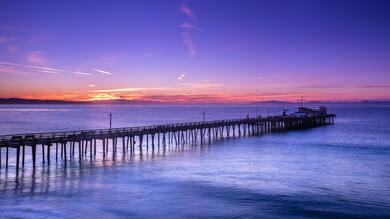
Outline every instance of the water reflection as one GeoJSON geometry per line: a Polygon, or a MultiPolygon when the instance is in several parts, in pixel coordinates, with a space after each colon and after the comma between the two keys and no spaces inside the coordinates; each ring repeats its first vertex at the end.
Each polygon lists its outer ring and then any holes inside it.
{"type": "Polygon", "coordinates": [[[49,166],[38,166],[34,172],[28,163],[19,173],[19,177],[15,177],[14,166],[0,169],[0,218],[206,218],[390,218],[390,145],[388,108],[370,113],[371,109],[360,108],[352,109],[337,110],[338,118],[337,123],[333,126],[301,131],[237,139],[227,139],[204,146],[167,147],[165,151],[161,147],[147,153],[122,156],[119,152],[114,160],[110,149],[110,155],[103,160],[101,151],[91,160],[87,157],[80,163],[76,160],[68,160],[66,168],[61,160],[52,162],[49,166]]]}
{"type": "MultiPolygon", "coordinates": [[[[219,139],[206,144],[191,144],[169,145],[166,147],[161,146],[154,149],[150,148],[142,153],[113,153],[109,156],[103,157],[103,150],[97,151],[97,155],[91,158],[87,157],[80,162],[77,155],[69,159],[65,162],[61,159],[50,164],[40,165],[34,168],[30,165],[26,163],[25,167],[23,167],[16,173],[15,167],[11,165],[7,168],[4,167],[0,168],[0,191],[3,195],[12,191],[13,195],[18,194],[33,196],[37,194],[45,194],[51,192],[62,192],[66,189],[65,193],[71,193],[79,191],[81,181],[75,179],[82,178],[84,174],[88,175],[92,174],[100,169],[103,171],[110,168],[116,168],[129,165],[136,166],[143,162],[149,162],[156,159],[162,159],[170,155],[179,156],[188,153],[204,152],[210,150],[213,144],[229,141],[229,139],[219,139]],[[68,182],[72,185],[67,185],[68,182]]],[[[42,154],[37,153],[37,158],[42,157],[42,154]]],[[[108,151],[112,151],[111,147],[108,151]]]]}

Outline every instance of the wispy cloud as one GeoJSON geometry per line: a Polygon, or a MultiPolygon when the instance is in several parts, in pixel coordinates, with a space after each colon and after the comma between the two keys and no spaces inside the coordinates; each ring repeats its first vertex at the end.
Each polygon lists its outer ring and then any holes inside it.
{"type": "MultiPolygon", "coordinates": [[[[8,62],[4,62],[0,61],[0,64],[8,66],[16,67],[21,68],[38,71],[38,72],[51,73],[57,73],[55,74],[62,73],[69,73],[79,75],[90,76],[94,75],[93,73],[78,71],[71,71],[57,68],[44,66],[32,65],[27,65],[15,63],[8,62]]],[[[103,74],[110,75],[112,75],[112,73],[107,71],[97,69],[93,69],[93,71],[103,74]]],[[[41,62],[40,61],[32,59],[33,60],[37,62],[41,62]]]]}
{"type": "Polygon", "coordinates": [[[30,68],[28,67],[34,67],[29,65],[24,65],[15,63],[5,62],[0,61],[1,66],[2,65],[13,66],[26,67],[30,68]]]}
{"type": "Polygon", "coordinates": [[[100,93],[112,93],[129,92],[145,91],[158,90],[164,90],[166,91],[171,90],[175,90],[178,88],[168,87],[128,87],[126,88],[118,88],[112,89],[98,90],[94,90],[91,92],[100,93]]]}
{"type": "Polygon", "coordinates": [[[63,70],[55,68],[48,67],[42,66],[24,65],[22,64],[6,62],[1,62],[0,60],[0,64],[13,67],[25,68],[26,69],[34,70],[42,72],[47,72],[56,73],[65,72],[65,70],[63,70]]]}
{"type": "Polygon", "coordinates": [[[19,69],[20,68],[15,68],[10,66],[2,65],[0,63],[0,73],[3,74],[10,74],[23,76],[32,75],[31,72],[19,69]]]}
{"type": "Polygon", "coordinates": [[[47,60],[43,52],[39,51],[34,51],[28,54],[27,55],[27,60],[32,63],[35,64],[47,64],[47,60]]]}
{"type": "Polygon", "coordinates": [[[188,6],[184,4],[182,5],[181,5],[180,9],[182,13],[186,15],[187,17],[191,19],[196,20],[196,17],[194,15],[193,10],[188,7],[188,6]]]}
{"type": "Polygon", "coordinates": [[[87,76],[91,76],[92,74],[91,73],[79,72],[75,71],[77,72],[71,72],[74,74],[83,75],[87,76]]]}
{"type": "Polygon", "coordinates": [[[201,29],[197,26],[193,24],[189,23],[184,23],[180,25],[181,28],[190,29],[194,29],[199,30],[201,29]]]}
{"type": "Polygon", "coordinates": [[[191,57],[197,53],[196,46],[193,40],[192,33],[193,30],[199,30],[200,28],[192,22],[196,21],[193,10],[186,5],[184,3],[180,8],[181,12],[186,15],[186,17],[190,19],[190,21],[185,22],[179,26],[182,30],[181,35],[182,35],[183,43],[186,45],[188,53],[191,57]]]}
{"type": "Polygon", "coordinates": [[[65,72],[65,70],[54,68],[49,67],[35,66],[29,66],[32,68],[40,70],[49,71],[56,72],[58,73],[65,72]]]}
{"type": "Polygon", "coordinates": [[[147,90],[147,88],[137,87],[131,87],[127,88],[120,88],[112,89],[98,90],[94,90],[91,92],[100,93],[107,93],[114,92],[112,93],[119,92],[129,92],[142,91],[147,90]]]}
{"type": "Polygon", "coordinates": [[[360,88],[390,88],[390,85],[362,85],[360,86],[358,87],[360,88]]]}
{"type": "Polygon", "coordinates": [[[59,74],[59,72],[51,71],[47,70],[37,69],[38,72],[46,73],[53,74],[59,74]]]}
{"type": "Polygon", "coordinates": [[[0,61],[0,65],[8,66],[10,68],[19,69],[19,71],[27,71],[25,70],[32,71],[46,73],[56,74],[63,73],[74,74],[87,76],[91,76],[93,75],[92,73],[76,71],[70,71],[62,69],[51,67],[44,66],[30,65],[26,65],[17,63],[5,62],[0,61]]]}
{"type": "Polygon", "coordinates": [[[192,37],[190,33],[185,31],[183,33],[182,31],[182,36],[184,44],[188,47],[187,48],[189,55],[195,55],[196,53],[196,47],[192,39],[192,37]]]}
{"type": "Polygon", "coordinates": [[[95,101],[96,100],[111,100],[120,99],[114,95],[109,94],[105,94],[101,93],[103,94],[96,94],[90,97],[89,100],[95,101]]]}
{"type": "Polygon", "coordinates": [[[112,73],[110,72],[98,69],[92,69],[95,71],[103,74],[112,75],[112,73]]]}
{"type": "Polygon", "coordinates": [[[324,85],[319,84],[316,84],[312,85],[299,85],[294,87],[300,88],[317,89],[333,89],[344,88],[347,86],[341,85],[331,85],[333,84],[328,85],[324,84],[324,85]]]}

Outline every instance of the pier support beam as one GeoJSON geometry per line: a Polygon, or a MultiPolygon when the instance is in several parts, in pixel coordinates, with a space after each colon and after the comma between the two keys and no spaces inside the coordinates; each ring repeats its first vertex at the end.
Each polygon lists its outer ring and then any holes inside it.
{"type": "Polygon", "coordinates": [[[112,143],[113,158],[115,159],[116,154],[121,152],[124,157],[129,150],[129,146],[131,156],[135,155],[136,145],[139,144],[139,154],[142,158],[143,152],[143,140],[146,135],[146,151],[148,156],[149,150],[149,141],[151,141],[152,153],[155,153],[156,139],[159,153],[161,143],[165,154],[166,148],[173,146],[175,150],[184,148],[186,146],[197,146],[199,141],[201,147],[208,140],[209,143],[224,138],[258,135],[273,132],[285,131],[293,129],[315,127],[334,123],[334,114],[316,115],[314,116],[305,117],[285,116],[275,116],[264,118],[259,117],[234,120],[228,120],[210,121],[199,123],[187,123],[153,126],[138,127],[117,129],[103,130],[93,130],[80,133],[76,132],[68,132],[52,134],[43,133],[39,134],[0,137],[0,168],[2,165],[2,156],[5,149],[5,165],[6,169],[16,158],[16,169],[19,170],[21,164],[24,168],[25,160],[26,146],[31,146],[33,167],[35,168],[36,164],[36,155],[37,146],[41,146],[42,150],[42,164],[50,164],[51,158],[51,148],[55,143],[56,157],[56,162],[60,153],[64,164],[66,165],[68,158],[67,153],[67,146],[69,141],[69,159],[75,158],[76,141],[78,144],[78,151],[79,163],[85,157],[89,155],[91,162],[96,153],[96,140],[102,140],[103,160],[109,152],[110,138],[112,143]],[[118,137],[123,150],[118,150],[118,137]],[[10,148],[16,148],[16,153],[9,153],[10,148]],[[10,156],[17,156],[11,160],[10,156]]]}

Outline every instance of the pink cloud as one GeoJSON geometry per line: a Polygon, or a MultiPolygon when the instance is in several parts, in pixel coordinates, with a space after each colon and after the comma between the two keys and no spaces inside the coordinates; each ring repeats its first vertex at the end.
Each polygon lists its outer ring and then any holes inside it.
{"type": "Polygon", "coordinates": [[[190,18],[195,20],[196,19],[192,10],[186,5],[181,5],[180,10],[181,8],[181,12],[190,18]]]}
{"type": "Polygon", "coordinates": [[[191,31],[195,30],[199,30],[199,29],[194,23],[196,19],[192,10],[187,5],[183,4],[180,8],[181,12],[187,16],[188,18],[192,20],[192,22],[185,22],[179,26],[184,30],[181,32],[183,41],[187,48],[188,54],[191,56],[196,54],[196,48],[195,44],[192,39],[192,36],[191,31]]]}
{"type": "Polygon", "coordinates": [[[181,28],[188,29],[195,29],[199,30],[200,28],[195,25],[194,25],[190,23],[184,23],[180,25],[181,28]]]}
{"type": "Polygon", "coordinates": [[[71,73],[81,75],[87,76],[91,76],[93,74],[89,73],[76,71],[71,73]]]}
{"type": "Polygon", "coordinates": [[[30,53],[27,56],[27,60],[32,63],[37,64],[45,64],[47,63],[47,59],[45,57],[43,52],[38,51],[34,51],[30,53]]]}
{"type": "Polygon", "coordinates": [[[196,47],[193,41],[190,33],[188,32],[182,32],[182,36],[184,44],[188,47],[187,48],[189,55],[195,55],[196,53],[196,47]]]}
{"type": "Polygon", "coordinates": [[[112,75],[112,73],[110,72],[98,69],[93,69],[94,71],[104,74],[108,75],[112,75]]]}

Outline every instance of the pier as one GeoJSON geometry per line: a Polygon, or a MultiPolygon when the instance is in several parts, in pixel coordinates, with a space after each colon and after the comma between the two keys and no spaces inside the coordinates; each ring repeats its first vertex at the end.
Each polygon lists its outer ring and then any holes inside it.
{"type": "Polygon", "coordinates": [[[295,114],[286,115],[285,111],[281,116],[260,117],[250,118],[196,122],[120,128],[84,130],[60,132],[34,133],[24,134],[6,135],[0,136],[0,168],[8,168],[10,164],[10,156],[16,156],[12,159],[16,168],[16,173],[29,161],[34,169],[37,164],[37,150],[40,150],[40,155],[42,165],[47,165],[54,161],[62,160],[65,167],[68,160],[77,158],[80,162],[84,159],[93,159],[97,154],[97,147],[101,147],[99,151],[105,159],[109,154],[115,155],[122,154],[122,156],[147,153],[150,150],[154,151],[156,147],[165,149],[168,145],[199,145],[210,144],[212,141],[223,138],[236,138],[246,136],[256,136],[274,132],[279,132],[307,128],[317,127],[334,123],[335,114],[329,114],[324,109],[315,110],[303,108],[295,114]],[[27,161],[26,157],[27,147],[31,155],[31,159],[27,161]],[[14,153],[10,153],[12,149],[14,153]]]}

